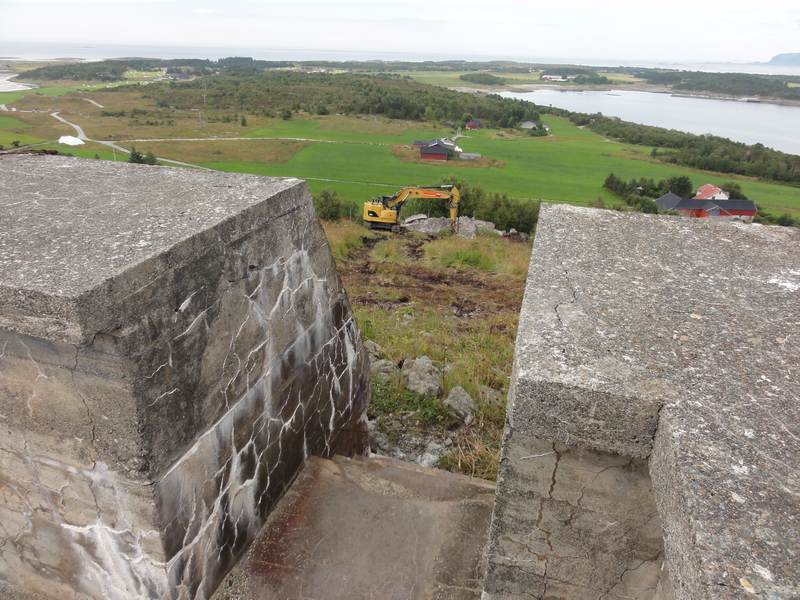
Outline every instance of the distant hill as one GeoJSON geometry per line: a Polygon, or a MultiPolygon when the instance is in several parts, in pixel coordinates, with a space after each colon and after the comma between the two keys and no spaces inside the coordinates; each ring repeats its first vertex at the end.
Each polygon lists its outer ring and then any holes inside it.
{"type": "Polygon", "coordinates": [[[775,56],[770,60],[768,64],[774,65],[789,66],[800,66],[800,53],[785,53],[783,54],[779,54],[775,56]]]}

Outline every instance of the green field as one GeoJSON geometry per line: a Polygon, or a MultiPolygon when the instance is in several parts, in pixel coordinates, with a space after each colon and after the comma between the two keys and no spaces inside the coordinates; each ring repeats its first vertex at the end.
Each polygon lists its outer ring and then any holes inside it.
{"type": "MultiPolygon", "coordinates": [[[[421,127],[406,130],[402,133],[361,133],[352,130],[360,125],[353,119],[337,118],[297,119],[281,121],[247,132],[250,137],[293,137],[334,142],[308,144],[285,162],[271,163],[218,160],[205,162],[204,166],[222,170],[306,178],[312,190],[333,189],[354,203],[408,184],[433,184],[451,175],[493,191],[505,192],[512,196],[588,205],[599,197],[611,202],[618,200],[601,186],[610,171],[625,179],[636,177],[664,178],[675,175],[688,175],[696,186],[736,180],[759,205],[773,213],[789,212],[800,216],[800,188],[760,182],[752,179],[697,171],[688,168],[668,165],[651,160],[648,148],[609,141],[588,130],[579,128],[565,119],[549,116],[546,121],[551,127],[553,135],[543,138],[530,137],[512,132],[480,130],[458,140],[463,149],[502,161],[505,166],[486,168],[458,168],[452,164],[419,164],[400,161],[391,152],[391,144],[407,144],[416,139],[448,134],[447,130],[421,127]]],[[[138,148],[148,150],[147,143],[137,143],[138,148]]],[[[180,156],[166,155],[176,160],[180,156]]]]}
{"type": "MultiPolygon", "coordinates": [[[[417,122],[391,120],[374,116],[296,116],[289,120],[248,115],[248,127],[236,124],[199,129],[193,114],[178,121],[178,128],[139,125],[130,129],[127,118],[100,117],[100,109],[66,94],[79,89],[81,97],[91,97],[91,87],[62,85],[0,95],[0,102],[13,103],[2,96],[42,93],[54,99],[48,109],[60,110],[59,103],[64,103],[62,114],[83,126],[92,136],[102,139],[150,138],[227,136],[251,138],[239,141],[157,142],[119,142],[170,159],[193,162],[213,169],[308,179],[312,192],[330,188],[355,205],[368,198],[411,184],[434,184],[452,176],[494,192],[503,192],[515,197],[588,205],[602,198],[608,205],[620,202],[601,186],[611,171],[623,179],[645,177],[657,179],[687,174],[695,186],[737,180],[745,193],[770,213],[800,215],[800,188],[665,164],[650,158],[650,148],[613,142],[558,117],[546,116],[552,135],[545,137],[531,137],[517,131],[475,130],[457,141],[466,152],[476,152],[496,162],[491,166],[474,167],[454,163],[428,164],[399,159],[392,150],[416,140],[453,134],[450,129],[417,122]],[[252,138],[295,138],[307,141],[275,140],[256,140],[252,138]]],[[[25,144],[54,143],[58,132],[71,133],[68,127],[50,121],[45,113],[0,113],[0,143],[8,147],[13,139],[25,144]]],[[[136,106],[145,101],[133,92],[96,92],[107,109],[136,106]]],[[[110,158],[114,155],[104,147],[89,146],[78,148],[60,147],[62,151],[82,156],[110,158]]]]}

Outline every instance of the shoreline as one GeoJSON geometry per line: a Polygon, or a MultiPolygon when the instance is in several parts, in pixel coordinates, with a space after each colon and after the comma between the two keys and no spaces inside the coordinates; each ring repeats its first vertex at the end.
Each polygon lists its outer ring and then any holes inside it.
{"type": "Polygon", "coordinates": [[[33,89],[35,86],[18,82],[13,80],[19,73],[0,71],[0,93],[21,91],[33,89]]]}
{"type": "Polygon", "coordinates": [[[521,93],[528,93],[543,89],[564,92],[585,92],[590,91],[603,92],[626,91],[665,94],[677,97],[716,100],[795,107],[800,107],[800,100],[792,100],[780,98],[759,96],[739,96],[682,90],[674,90],[669,87],[644,84],[633,84],[617,83],[619,84],[589,85],[576,85],[564,86],[549,84],[529,84],[507,85],[492,87],[482,87],[462,86],[450,87],[451,90],[472,93],[485,93],[489,94],[502,92],[521,93]]]}

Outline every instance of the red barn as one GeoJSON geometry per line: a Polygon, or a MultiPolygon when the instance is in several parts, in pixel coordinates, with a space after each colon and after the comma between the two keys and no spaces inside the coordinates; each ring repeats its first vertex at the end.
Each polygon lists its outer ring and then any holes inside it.
{"type": "Polygon", "coordinates": [[[420,159],[427,160],[448,161],[451,152],[450,148],[439,142],[434,143],[420,148],[420,159]]]}
{"type": "Polygon", "coordinates": [[[483,127],[482,122],[478,119],[474,119],[469,121],[468,121],[465,126],[467,130],[472,130],[479,129],[483,127]]]}

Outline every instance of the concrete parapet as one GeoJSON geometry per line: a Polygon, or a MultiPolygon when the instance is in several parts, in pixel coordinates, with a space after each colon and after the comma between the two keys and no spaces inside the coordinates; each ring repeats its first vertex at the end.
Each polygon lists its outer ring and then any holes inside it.
{"type": "Polygon", "coordinates": [[[0,430],[0,582],[33,593],[62,598],[206,598],[242,553],[309,455],[360,454],[367,450],[364,413],[368,397],[368,367],[353,317],[305,184],[300,181],[51,157],[0,157],[0,430]]]}
{"type": "MultiPolygon", "coordinates": [[[[626,475],[611,485],[601,514],[618,512],[630,535],[646,512],[646,503],[631,508],[630,482],[639,490],[649,472],[663,532],[666,563],[657,588],[621,593],[618,584],[631,570],[619,571],[626,552],[633,557],[652,532],[643,530],[614,548],[594,553],[596,563],[610,557],[609,570],[582,579],[595,585],[585,597],[673,597],[683,600],[722,598],[800,598],[800,403],[800,230],[543,205],[519,327],[498,493],[488,552],[489,568],[485,584],[485,598],[578,598],[581,594],[555,591],[565,575],[553,575],[564,548],[530,546],[546,530],[543,508],[563,500],[567,515],[554,524],[560,532],[567,521],[577,533],[574,508],[584,508],[584,501],[557,497],[564,478],[557,478],[552,456],[573,456],[581,469],[627,459],[626,475]],[[508,545],[525,542],[529,547],[515,550],[508,545]],[[635,471],[644,479],[629,480],[635,471]]],[[[597,492],[602,476],[586,484],[575,474],[572,483],[584,494],[597,492]]],[[[608,539],[601,526],[588,527],[590,539],[608,539]]],[[[582,580],[573,569],[572,583],[582,580]]]]}

